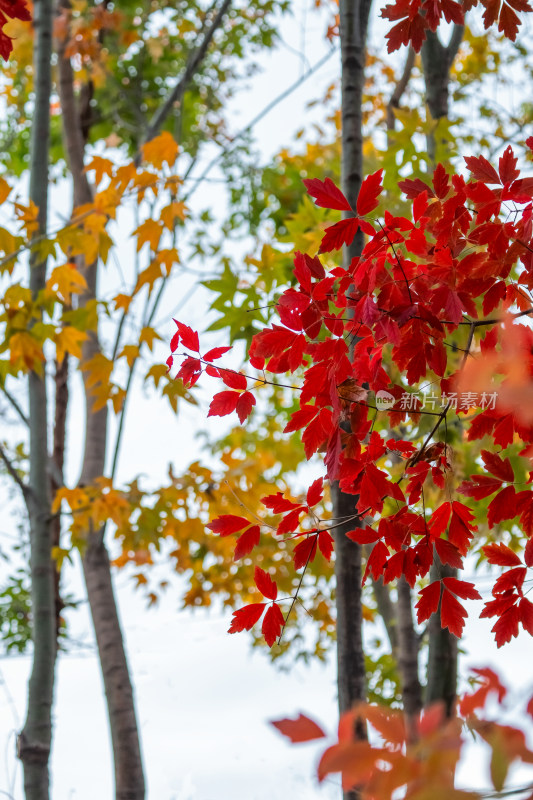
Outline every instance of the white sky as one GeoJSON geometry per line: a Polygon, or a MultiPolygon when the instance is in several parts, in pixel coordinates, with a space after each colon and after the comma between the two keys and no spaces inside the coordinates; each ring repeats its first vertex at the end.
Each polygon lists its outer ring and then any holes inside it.
{"type": "MultiPolygon", "coordinates": [[[[246,634],[227,636],[230,613],[178,611],[179,599],[169,591],[156,610],[146,610],[142,596],[134,593],[126,574],[116,576],[122,621],[134,680],[140,719],[149,798],[156,800],[325,800],[340,797],[335,779],[318,788],[313,774],[320,745],[291,746],[268,725],[268,720],[306,711],[333,732],[337,716],[334,666],[328,665],[297,666],[287,673],[272,667],[263,653],[251,652],[246,634]]],[[[113,782],[107,721],[102,686],[86,607],[71,617],[74,637],[88,645],[60,658],[57,672],[54,745],[52,763],[52,795],[55,800],[92,800],[111,797],[113,782]]],[[[191,435],[199,420],[188,408],[178,420],[169,412],[154,413],[150,397],[139,397],[132,408],[122,456],[120,478],[125,481],[140,473],[163,479],[170,460],[182,468],[194,457],[196,446],[191,435]]],[[[0,663],[0,792],[22,799],[22,770],[14,755],[14,732],[23,725],[29,661],[28,657],[4,658],[0,663]]],[[[481,604],[470,603],[471,614],[463,644],[467,653],[461,664],[498,666],[510,676],[515,692],[533,690],[530,667],[533,649],[530,637],[525,636],[497,652],[490,630],[491,622],[476,619],[481,604]]],[[[290,133],[319,117],[319,109],[307,114],[305,103],[318,98],[339,72],[336,56],[306,84],[263,119],[254,132],[265,157],[290,143],[290,133]]],[[[301,74],[303,60],[285,47],[262,59],[263,73],[254,77],[249,92],[235,97],[235,126],[240,128],[301,74]]],[[[311,65],[317,62],[329,46],[323,39],[324,23],[310,13],[306,14],[306,57],[311,65]]],[[[294,19],[283,22],[283,39],[299,48],[304,14],[300,3],[294,19]]],[[[473,760],[461,773],[461,782],[475,788],[490,787],[488,775],[472,768],[473,760]]],[[[180,316],[190,324],[204,317],[199,294],[180,316]]],[[[78,570],[70,570],[70,585],[79,596],[83,595],[78,570]]],[[[200,203],[214,191],[212,186],[197,195],[200,203]]],[[[76,416],[69,421],[75,431],[76,416]]]]}

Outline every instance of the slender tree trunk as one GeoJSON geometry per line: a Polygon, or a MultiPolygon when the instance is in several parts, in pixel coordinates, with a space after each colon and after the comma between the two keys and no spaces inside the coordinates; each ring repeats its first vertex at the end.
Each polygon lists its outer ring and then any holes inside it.
{"type": "Polygon", "coordinates": [[[422,707],[422,691],[419,676],[419,665],[418,661],[419,649],[419,642],[413,623],[411,589],[405,578],[401,577],[398,581],[397,589],[398,631],[398,663],[402,686],[403,703],[409,739],[414,742],[417,737],[417,724],[419,713],[422,707]]]}
{"type": "MultiPolygon", "coordinates": [[[[456,637],[447,630],[440,627],[440,602],[438,610],[430,619],[428,627],[429,633],[429,647],[425,701],[426,705],[443,700],[448,717],[453,714],[456,691],[458,650],[456,637]]],[[[450,70],[461,42],[464,30],[462,26],[455,24],[448,46],[443,46],[437,33],[428,32],[421,52],[426,90],[426,99],[431,116],[436,121],[449,115],[449,90],[450,70]]],[[[430,572],[430,582],[439,580],[443,577],[456,576],[458,571],[448,566],[443,566],[435,553],[435,560],[430,572]]],[[[428,153],[434,165],[437,146],[436,138],[434,134],[428,136],[428,153]]]]}
{"type": "MultiPolygon", "coordinates": [[[[27,717],[18,741],[18,754],[23,763],[26,800],[46,800],[49,795],[49,774],[48,767],[52,734],[51,714],[52,710],[56,654],[55,593],[55,566],[51,557],[52,535],[48,465],[47,394],[44,366],[40,375],[33,369],[29,375],[30,485],[31,592],[33,627],[33,662],[29,684],[27,717]]],[[[39,0],[34,5],[34,23],[35,33],[34,66],[35,105],[33,115],[31,150],[30,198],[39,208],[39,233],[46,234],[48,209],[48,176],[53,0],[39,0]]],[[[30,259],[30,287],[33,299],[44,288],[46,280],[46,260],[33,255],[30,259]]]]}
{"type": "MultiPolygon", "coordinates": [[[[104,541],[104,530],[89,530],[87,534],[87,544],[82,559],[84,575],[97,643],[107,702],[115,767],[115,795],[118,800],[142,800],[146,794],[139,733],[131,679],[111,576],[109,557],[104,541]]],[[[79,111],[74,93],[72,68],[60,44],[58,69],[65,147],[74,187],[74,207],[92,202],[92,192],[84,170],[84,140],[79,111]]],[[[90,387],[84,379],[86,407],[85,448],[80,479],[81,485],[91,485],[104,474],[107,437],[107,406],[94,412],[90,387]]],[[[80,298],[80,306],[96,299],[97,281],[97,263],[87,265],[83,262],[80,266],[87,282],[87,290],[80,298]]],[[[92,331],[82,347],[82,365],[101,352],[97,331],[92,331]]]]}
{"type": "MultiPolygon", "coordinates": [[[[362,99],[365,66],[367,29],[371,0],[340,0],[339,10],[340,20],[342,104],[342,184],[345,195],[354,208],[363,177],[362,99]]],[[[335,572],[336,578],[338,692],[339,709],[341,713],[366,697],[366,680],[362,633],[361,564],[361,547],[346,537],[347,530],[354,527],[353,522],[337,527],[335,538],[336,550],[335,572]]],[[[335,517],[341,519],[353,516],[356,498],[352,495],[342,493],[336,483],[333,487],[333,512],[335,517]]],[[[362,252],[364,240],[359,231],[352,245],[345,249],[344,258],[347,264],[362,252]]],[[[363,723],[357,723],[355,735],[361,738],[367,737],[363,723]]],[[[355,790],[345,794],[346,800],[351,800],[359,795],[355,790]]]]}

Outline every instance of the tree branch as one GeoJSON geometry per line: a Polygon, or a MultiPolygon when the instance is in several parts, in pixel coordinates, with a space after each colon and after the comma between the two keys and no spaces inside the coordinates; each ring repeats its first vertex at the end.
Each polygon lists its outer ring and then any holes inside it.
{"type": "MultiPolygon", "coordinates": [[[[190,55],[183,74],[153,117],[147,128],[144,138],[144,142],[148,142],[158,134],[166,118],[175,104],[181,101],[192,79],[196,73],[206,54],[214,34],[221,24],[233,0],[224,0],[221,6],[209,27],[205,32],[201,43],[190,55]]],[[[135,155],[135,166],[139,165],[142,159],[142,155],[140,151],[135,155]]]]}
{"type": "Polygon", "coordinates": [[[35,499],[30,486],[23,481],[9,457],[7,455],[2,445],[0,443],[0,459],[4,464],[8,473],[20,489],[27,507],[29,509],[32,502],[34,503],[35,499]]]}
{"type": "Polygon", "coordinates": [[[395,123],[394,110],[398,108],[402,97],[407,87],[416,59],[416,54],[413,48],[409,47],[405,63],[403,72],[391,96],[387,106],[386,117],[387,131],[394,131],[395,123]]]}

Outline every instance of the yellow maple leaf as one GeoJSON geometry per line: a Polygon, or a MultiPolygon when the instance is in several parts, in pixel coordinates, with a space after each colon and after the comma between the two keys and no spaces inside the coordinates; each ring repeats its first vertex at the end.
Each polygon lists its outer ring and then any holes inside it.
{"type": "Polygon", "coordinates": [[[12,335],[9,340],[10,356],[10,362],[12,366],[19,367],[24,366],[25,370],[33,370],[39,374],[42,374],[42,364],[45,360],[41,343],[36,340],[29,332],[20,332],[12,335]]]}
{"type": "Polygon", "coordinates": [[[95,171],[95,184],[98,185],[101,181],[104,175],[111,177],[113,170],[113,163],[108,159],[98,156],[93,156],[92,160],[85,168],[85,172],[95,171]]]}
{"type": "Polygon", "coordinates": [[[145,285],[149,285],[149,292],[152,291],[154,283],[162,276],[161,267],[157,260],[155,258],[148,267],[139,274],[134,293],[136,293],[145,285]]]}
{"type": "Polygon", "coordinates": [[[66,326],[59,331],[55,337],[56,349],[56,359],[61,364],[66,353],[70,354],[74,357],[79,359],[82,355],[81,348],[81,343],[87,339],[88,334],[71,326],[66,326]]]}
{"type": "Polygon", "coordinates": [[[139,344],[146,343],[151,352],[153,350],[153,346],[154,340],[162,340],[161,336],[151,327],[142,327],[139,338],[139,344]]]}
{"type": "Polygon", "coordinates": [[[164,131],[156,137],[142,146],[143,159],[157,169],[161,168],[165,161],[171,167],[175,162],[179,149],[177,144],[169,132],[164,131]]]}
{"type": "Polygon", "coordinates": [[[164,223],[165,227],[172,231],[177,219],[184,221],[187,208],[183,202],[173,201],[161,210],[160,217],[161,221],[164,223]]]}
{"type": "Polygon", "coordinates": [[[101,353],[98,353],[90,359],[84,362],[81,366],[82,371],[87,372],[87,384],[89,388],[95,387],[100,384],[105,387],[109,387],[110,377],[114,366],[113,361],[109,359],[101,353]]]}
{"type": "Polygon", "coordinates": [[[120,293],[114,298],[115,310],[121,309],[125,312],[127,312],[131,303],[132,299],[133,299],[131,295],[128,295],[120,293]]]}
{"type": "Polygon", "coordinates": [[[120,353],[119,358],[125,357],[130,368],[138,357],[140,350],[139,346],[130,344],[131,345],[125,345],[120,353]]]}
{"type": "Polygon", "coordinates": [[[149,218],[142,223],[132,234],[137,236],[137,252],[142,248],[144,244],[148,242],[152,251],[156,252],[162,233],[162,223],[149,218]]]}
{"type": "Polygon", "coordinates": [[[0,177],[0,205],[4,203],[11,192],[11,188],[7,182],[4,178],[0,177]]]}
{"type": "Polygon", "coordinates": [[[46,289],[56,293],[63,302],[70,305],[72,294],[82,294],[87,287],[86,280],[73,263],[68,263],[54,268],[46,284],[46,289]]]}

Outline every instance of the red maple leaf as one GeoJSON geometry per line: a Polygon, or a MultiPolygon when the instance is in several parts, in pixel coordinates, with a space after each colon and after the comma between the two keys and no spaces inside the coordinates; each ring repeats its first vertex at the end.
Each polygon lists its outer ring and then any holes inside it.
{"type": "Polygon", "coordinates": [[[270,723],[283,735],[290,739],[294,743],[304,742],[324,738],[325,734],[318,724],[308,717],[300,713],[296,719],[286,718],[274,721],[270,723]]]}
{"type": "Polygon", "coordinates": [[[255,567],[254,574],[254,579],[257,587],[263,596],[271,600],[275,601],[277,597],[277,586],[275,582],[268,573],[259,567],[255,567]]]}
{"type": "Polygon", "coordinates": [[[350,211],[351,207],[344,195],[337,187],[329,177],[323,181],[316,179],[304,179],[303,182],[309,195],[314,198],[316,205],[323,208],[350,211]]]}

